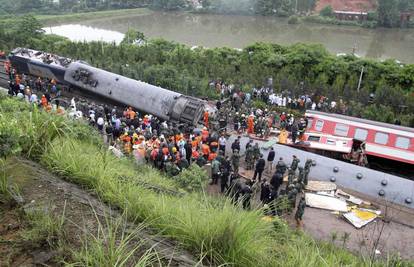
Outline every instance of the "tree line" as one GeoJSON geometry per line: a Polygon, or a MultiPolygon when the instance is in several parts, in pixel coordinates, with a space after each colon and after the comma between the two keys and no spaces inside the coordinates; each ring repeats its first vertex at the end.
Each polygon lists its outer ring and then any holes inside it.
{"type": "Polygon", "coordinates": [[[329,53],[322,45],[313,45],[297,44],[288,46],[266,43],[255,43],[241,50],[226,48],[198,48],[192,49],[184,45],[160,39],[141,41],[145,39],[142,34],[135,34],[140,40],[140,46],[130,38],[121,44],[94,42],[73,42],[61,37],[43,34],[40,29],[41,25],[31,16],[24,16],[13,21],[9,20],[0,25],[0,49],[9,50],[16,47],[27,47],[50,52],[76,59],[82,59],[97,67],[135,79],[140,80],[172,90],[199,97],[218,98],[217,92],[208,85],[212,80],[219,80],[234,84],[241,90],[250,90],[254,87],[261,87],[272,76],[275,90],[279,92],[289,92],[293,96],[299,96],[306,93],[322,95],[336,101],[343,100],[350,107],[347,114],[391,123],[398,119],[405,125],[414,126],[414,65],[404,65],[392,60],[381,62],[356,57],[352,55],[338,57],[329,53]],[[359,90],[358,86],[362,68],[364,69],[359,90]]]}

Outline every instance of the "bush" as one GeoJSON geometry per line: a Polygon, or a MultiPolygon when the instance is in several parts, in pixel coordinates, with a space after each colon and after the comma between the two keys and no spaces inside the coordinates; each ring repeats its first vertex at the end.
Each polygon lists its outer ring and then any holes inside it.
{"type": "Polygon", "coordinates": [[[294,15],[292,16],[290,16],[288,20],[288,24],[298,24],[300,21],[299,17],[294,15]]]}
{"type": "Polygon", "coordinates": [[[325,6],[319,13],[321,16],[326,17],[333,17],[334,13],[334,11],[332,7],[333,6],[327,5],[329,6],[325,6]]]}
{"type": "Polygon", "coordinates": [[[192,164],[189,168],[185,169],[178,175],[174,177],[173,177],[181,187],[190,192],[195,191],[202,191],[206,185],[206,184],[209,179],[206,170],[200,167],[196,164],[192,164]]]}

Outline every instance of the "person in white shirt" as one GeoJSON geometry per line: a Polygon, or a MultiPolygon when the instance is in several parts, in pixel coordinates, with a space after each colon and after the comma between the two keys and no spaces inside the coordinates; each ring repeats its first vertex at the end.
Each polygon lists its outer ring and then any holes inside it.
{"type": "Polygon", "coordinates": [[[226,144],[227,141],[225,137],[224,136],[223,134],[219,139],[218,142],[219,140],[219,150],[223,152],[223,154],[225,154],[226,144]]]}
{"type": "Polygon", "coordinates": [[[37,104],[38,103],[38,99],[37,95],[33,93],[30,98],[30,102],[33,104],[37,104]]]}

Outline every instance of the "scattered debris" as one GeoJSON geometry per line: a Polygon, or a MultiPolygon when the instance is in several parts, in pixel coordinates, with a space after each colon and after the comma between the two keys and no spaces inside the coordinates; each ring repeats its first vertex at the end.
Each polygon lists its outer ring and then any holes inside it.
{"type": "MultiPolygon", "coordinates": [[[[357,205],[361,205],[364,201],[349,194],[339,189],[337,189],[336,192],[336,196],[341,197],[339,198],[344,198],[345,200],[357,205]]],[[[365,202],[366,204],[370,204],[366,202],[365,202]]]]}
{"type": "Polygon", "coordinates": [[[305,196],[306,204],[311,207],[329,210],[344,212],[348,211],[347,205],[345,201],[334,197],[328,196],[312,193],[305,193],[305,196]]]}
{"type": "Polygon", "coordinates": [[[337,189],[337,187],[335,183],[330,182],[318,181],[310,180],[306,186],[306,190],[315,192],[326,191],[333,191],[337,189]]]}
{"type": "Polygon", "coordinates": [[[360,208],[357,208],[353,209],[349,212],[342,215],[350,222],[350,223],[358,229],[359,229],[376,219],[381,213],[382,212],[378,211],[367,209],[360,208]]]}

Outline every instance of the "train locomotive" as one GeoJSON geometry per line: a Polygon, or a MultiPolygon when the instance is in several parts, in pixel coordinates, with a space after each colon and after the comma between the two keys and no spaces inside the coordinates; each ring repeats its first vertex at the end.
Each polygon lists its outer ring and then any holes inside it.
{"type": "Polygon", "coordinates": [[[55,79],[57,82],[78,88],[115,102],[130,106],[147,113],[152,114],[163,120],[187,124],[194,126],[198,125],[205,109],[208,109],[207,102],[202,100],[175,92],[140,81],[135,80],[113,73],[93,67],[82,61],[75,61],[71,59],[35,50],[23,48],[15,48],[9,56],[9,60],[13,66],[18,72],[27,74],[38,77],[45,77],[51,79],[55,79]]]}

